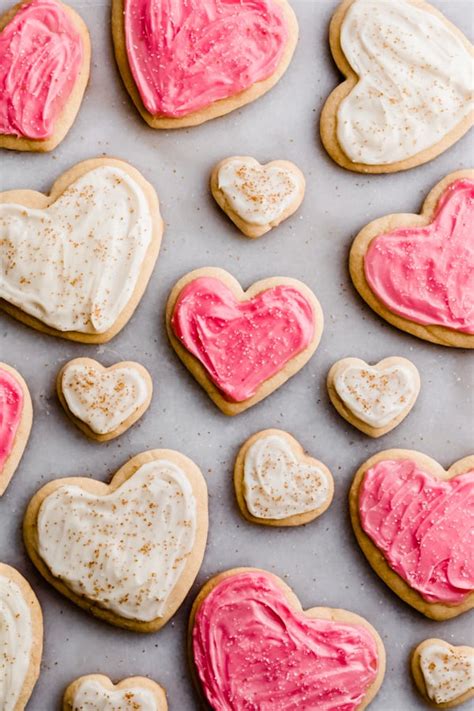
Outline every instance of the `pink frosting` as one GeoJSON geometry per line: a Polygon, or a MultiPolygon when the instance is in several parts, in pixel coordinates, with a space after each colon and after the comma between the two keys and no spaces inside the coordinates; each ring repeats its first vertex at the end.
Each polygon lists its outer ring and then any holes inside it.
{"type": "Polygon", "coordinates": [[[307,617],[290,606],[282,590],[272,577],[264,572],[250,571],[236,574],[222,580],[202,602],[196,615],[192,636],[194,662],[207,700],[215,711],[332,711],[352,711],[358,708],[368,689],[375,682],[379,663],[376,641],[367,629],[360,625],[307,617]]]}
{"type": "Polygon", "coordinates": [[[146,109],[154,116],[180,117],[199,110],[218,100],[230,97],[273,74],[282,58],[288,36],[288,30],[281,5],[273,0],[125,0],[125,30],[127,57],[134,80],[146,109]]]}
{"type": "Polygon", "coordinates": [[[474,181],[461,179],[452,183],[441,196],[433,222],[429,226],[418,228],[400,228],[377,237],[371,242],[364,259],[365,275],[371,290],[390,311],[414,322],[426,325],[439,325],[461,332],[474,334],[474,181]]]}
{"type": "Polygon", "coordinates": [[[391,568],[427,601],[456,604],[462,602],[468,593],[474,589],[474,470],[446,481],[438,479],[420,469],[416,462],[409,460],[387,460],[379,462],[365,472],[359,496],[360,521],[364,530],[383,554],[391,568]]]}
{"type": "Polygon", "coordinates": [[[22,387],[9,371],[0,368],[0,473],[13,448],[15,438],[21,419],[24,399],[22,387]]]}
{"type": "Polygon", "coordinates": [[[54,0],[35,0],[24,5],[0,34],[0,133],[35,139],[47,139],[54,133],[55,125],[69,98],[79,74],[83,60],[83,44],[80,34],[62,5],[54,0]]]}
{"type": "Polygon", "coordinates": [[[223,282],[216,278],[200,277],[187,284],[181,292],[175,306],[171,323],[174,332],[186,349],[200,361],[217,387],[229,400],[240,402],[252,397],[262,383],[282,369],[286,363],[306,348],[310,343],[314,334],[315,319],[312,306],[295,286],[281,285],[262,291],[250,300],[240,302],[223,282]]]}

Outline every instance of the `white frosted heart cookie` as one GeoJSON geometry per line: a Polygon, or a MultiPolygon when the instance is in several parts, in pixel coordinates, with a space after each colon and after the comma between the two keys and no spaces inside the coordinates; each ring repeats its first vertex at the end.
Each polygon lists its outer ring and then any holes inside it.
{"type": "Polygon", "coordinates": [[[469,646],[454,646],[440,639],[433,638],[425,640],[417,646],[412,655],[411,662],[412,673],[417,687],[420,692],[427,701],[439,708],[451,708],[467,701],[474,696],[474,648],[469,646]]]}
{"type": "Polygon", "coordinates": [[[238,453],[234,467],[234,484],[238,505],[244,517],[251,522],[273,526],[295,526],[310,522],[326,511],[332,500],[334,492],[334,482],[330,471],[323,463],[307,455],[298,441],[286,432],[278,429],[269,429],[256,433],[245,442],[238,453]]]}
{"type": "Polygon", "coordinates": [[[58,374],[57,381],[58,396],[66,412],[73,422],[88,436],[99,441],[107,441],[121,435],[142,416],[149,406],[153,390],[152,380],[147,370],[137,362],[123,361],[106,368],[91,358],[77,358],[65,364],[58,374]]]}
{"type": "Polygon", "coordinates": [[[23,711],[28,701],[39,676],[43,642],[43,625],[41,608],[32,588],[19,572],[10,566],[0,563],[0,708],[4,711],[23,711]]]}
{"type": "Polygon", "coordinates": [[[408,414],[416,402],[420,388],[420,377],[417,369],[410,360],[400,357],[389,357],[372,366],[360,359],[349,357],[336,362],[330,369],[327,379],[327,387],[330,400],[340,415],[354,426],[371,437],[382,436],[397,426],[408,414]]]}
{"type": "Polygon", "coordinates": [[[133,457],[114,476],[109,485],[91,479],[76,477],[51,481],[36,493],[30,502],[24,518],[24,538],[29,555],[40,572],[52,585],[78,605],[110,623],[132,630],[150,632],[158,630],[172,617],[183,601],[200,568],[206,543],[208,525],[206,484],[198,467],[187,457],[172,450],[152,450],[133,457]]]}
{"type": "Polygon", "coordinates": [[[0,496],[4,493],[18,466],[28,441],[31,429],[33,415],[31,398],[27,384],[21,375],[13,368],[7,364],[0,362],[0,496]]]}
{"type": "Polygon", "coordinates": [[[158,255],[163,229],[158,200],[153,188],[136,169],[125,162],[107,158],[99,158],[81,162],[65,173],[57,180],[48,196],[34,191],[16,190],[0,194],[0,244],[8,244],[0,270],[0,307],[22,322],[49,334],[86,343],[104,343],[120,331],[130,318],[143,295],[158,255]]]}
{"type": "Polygon", "coordinates": [[[252,238],[260,237],[281,223],[296,211],[304,198],[305,186],[305,178],[300,169],[291,161],[278,160],[262,165],[254,158],[247,156],[235,156],[225,159],[216,165],[211,175],[210,185],[213,196],[220,207],[246,236],[252,238]]]}
{"type": "Polygon", "coordinates": [[[67,687],[63,699],[63,711],[167,711],[168,706],[164,689],[154,681],[145,677],[130,677],[122,680],[114,685],[108,677],[100,674],[90,674],[78,678],[67,687]]]}
{"type": "Polygon", "coordinates": [[[321,115],[320,130],[323,144],[333,159],[345,169],[366,173],[386,173],[411,168],[431,160],[447,149],[469,130],[474,121],[474,50],[467,38],[436,9],[423,0],[343,0],[333,16],[330,27],[330,46],[336,64],[347,79],[329,95],[321,115]]]}

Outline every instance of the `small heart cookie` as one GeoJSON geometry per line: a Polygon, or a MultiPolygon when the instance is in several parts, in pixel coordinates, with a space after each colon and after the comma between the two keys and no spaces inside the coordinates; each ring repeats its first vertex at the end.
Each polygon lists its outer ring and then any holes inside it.
{"type": "Polygon", "coordinates": [[[90,674],[78,678],[67,687],[63,699],[63,711],[82,711],[87,708],[93,711],[167,711],[168,706],[164,689],[157,683],[145,677],[132,677],[124,679],[114,685],[108,677],[100,674],[90,674]]]}
{"type": "Polygon", "coordinates": [[[196,270],[184,276],[174,287],[168,299],[166,311],[166,323],[169,339],[178,356],[224,414],[234,415],[245,410],[265,398],[304,366],[318,346],[323,328],[323,314],[319,303],[310,289],[300,281],[284,277],[275,277],[256,282],[245,293],[238,282],[225,270],[210,267],[196,270]]]}
{"type": "Polygon", "coordinates": [[[417,369],[410,360],[399,357],[389,357],[372,366],[360,359],[349,357],[336,362],[329,371],[327,381],[328,394],[333,405],[341,416],[364,433],[372,437],[380,437],[393,429],[404,420],[414,406],[420,390],[420,377],[417,369]]]}
{"type": "Polygon", "coordinates": [[[169,129],[196,125],[239,108],[263,95],[283,76],[290,62],[298,40],[298,26],[295,14],[287,0],[195,0],[175,0],[171,3],[151,0],[112,0],[112,29],[116,60],[126,88],[142,117],[152,128],[169,129]]]}
{"type": "Polygon", "coordinates": [[[43,624],[41,608],[35,594],[29,584],[17,570],[0,562],[0,708],[4,711],[20,711],[25,708],[39,676],[43,644],[43,624]]]}
{"type": "Polygon", "coordinates": [[[195,600],[191,613],[189,627],[189,649],[197,683],[206,702],[216,711],[228,711],[230,698],[234,709],[250,708],[283,711],[290,709],[346,709],[350,711],[362,711],[376,695],[381,685],[385,670],[385,651],[378,633],[365,619],[345,610],[322,607],[303,610],[295,594],[280,578],[263,570],[252,568],[237,568],[217,575],[206,583],[195,600]]]}
{"type": "Polygon", "coordinates": [[[473,294],[474,234],[472,227],[474,219],[474,170],[464,170],[450,174],[434,187],[426,199],[420,215],[404,214],[388,215],[370,223],[355,237],[350,254],[350,271],[352,280],[358,292],[372,309],[390,323],[400,329],[428,341],[442,345],[465,348],[474,348],[474,298],[473,294]]]}
{"type": "Polygon", "coordinates": [[[31,0],[15,5],[0,18],[0,147],[24,151],[51,151],[62,141],[72,125],[80,107],[89,76],[91,48],[88,30],[80,16],[71,8],[58,0],[31,0]]]}
{"type": "Polygon", "coordinates": [[[445,620],[461,614],[474,607],[474,561],[472,541],[474,510],[474,455],[458,461],[446,471],[434,460],[416,451],[399,449],[379,452],[362,465],[356,473],[350,492],[350,511],[353,527],[359,544],[373,569],[401,599],[428,617],[437,620],[445,620]]]}
{"type": "Polygon", "coordinates": [[[151,401],[153,386],[151,376],[145,368],[137,362],[123,361],[106,368],[91,358],[78,358],[67,362],[57,375],[57,391],[60,401],[71,420],[88,436],[99,441],[108,441],[125,432],[141,417],[148,408],[151,401]]]}
{"type": "Polygon", "coordinates": [[[440,639],[433,638],[425,640],[417,646],[412,655],[411,662],[412,673],[418,690],[427,701],[439,708],[452,708],[471,699],[474,695],[474,648],[467,646],[454,646],[440,639]]]}
{"type": "Polygon", "coordinates": [[[321,115],[320,129],[323,145],[334,160],[345,169],[365,173],[387,173],[411,168],[431,160],[446,150],[467,132],[474,122],[474,50],[467,38],[436,9],[422,0],[343,0],[333,16],[330,27],[330,48],[338,68],[348,78],[329,95],[321,115]]]}
{"type": "Polygon", "coordinates": [[[4,493],[11,479],[17,468],[27,444],[31,429],[33,412],[31,399],[27,384],[22,377],[16,370],[4,363],[0,362],[0,496],[4,493]]]}
{"type": "Polygon", "coordinates": [[[130,319],[144,292],[158,256],[163,229],[157,196],[153,188],[138,171],[125,162],[107,158],[99,158],[82,162],[65,173],[57,180],[48,196],[33,191],[15,190],[0,194],[0,245],[5,245],[0,273],[0,307],[18,320],[48,334],[86,343],[104,343],[117,334],[130,319]]]}
{"type": "Polygon", "coordinates": [[[39,490],[29,503],[24,520],[24,537],[27,550],[33,562],[47,581],[76,604],[109,623],[134,631],[151,632],[160,629],[175,613],[184,599],[200,568],[206,543],[208,525],[206,484],[198,467],[184,455],[171,450],[152,450],[135,456],[115,474],[109,485],[91,479],[79,477],[53,480],[39,490]]]}
{"type": "Polygon", "coordinates": [[[235,156],[223,160],[215,167],[211,175],[210,185],[213,196],[220,207],[247,237],[256,238],[266,233],[293,214],[299,207],[304,197],[305,187],[305,177],[297,166],[289,161],[278,160],[262,165],[252,157],[244,156],[235,156]]]}
{"type": "Polygon", "coordinates": [[[307,455],[300,444],[287,432],[276,429],[268,429],[255,434],[246,441],[238,453],[234,468],[234,484],[239,507],[244,517],[251,522],[273,526],[297,526],[311,521],[326,511],[332,500],[334,492],[334,484],[332,474],[323,463],[307,455]]]}

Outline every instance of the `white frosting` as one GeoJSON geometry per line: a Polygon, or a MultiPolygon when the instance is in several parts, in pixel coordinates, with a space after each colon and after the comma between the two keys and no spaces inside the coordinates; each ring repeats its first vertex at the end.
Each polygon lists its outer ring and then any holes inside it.
{"type": "Polygon", "coordinates": [[[284,167],[272,165],[262,166],[254,158],[239,159],[235,158],[225,162],[218,171],[218,187],[235,213],[243,220],[248,223],[261,226],[278,221],[291,206],[304,188],[299,173],[284,167]]]}
{"type": "Polygon", "coordinates": [[[63,332],[103,333],[113,325],[130,299],[137,284],[148,248],[152,239],[152,219],[146,196],[139,184],[124,170],[110,166],[101,166],[85,174],[69,187],[52,205],[45,209],[32,209],[19,204],[7,203],[0,205],[0,297],[51,327],[63,332]]]}
{"type": "Polygon", "coordinates": [[[68,407],[72,414],[89,426],[91,430],[98,434],[107,434],[112,432],[128,419],[141,407],[148,397],[148,389],[147,382],[139,370],[132,367],[126,367],[102,370],[94,367],[90,364],[70,363],[64,370],[61,382],[62,391],[68,407]]]}
{"type": "Polygon", "coordinates": [[[115,491],[103,496],[94,495],[75,485],[64,485],[43,500],[38,515],[38,547],[40,555],[54,576],[63,580],[71,590],[122,617],[147,622],[163,616],[169,596],[182,573],[188,557],[193,549],[196,533],[196,502],[191,485],[184,471],[171,461],[158,460],[143,465],[115,491]]]}
{"type": "Polygon", "coordinates": [[[424,679],[428,696],[437,703],[443,703],[452,701],[474,688],[474,649],[468,654],[455,648],[433,643],[423,648],[420,654],[420,665],[424,679]]]}
{"type": "Polygon", "coordinates": [[[270,435],[256,440],[246,452],[244,464],[243,489],[246,504],[249,511],[253,516],[264,519],[280,519],[318,509],[327,501],[330,490],[330,484],[327,474],[318,467],[299,460],[285,437],[277,435],[270,435]]]}
{"type": "Polygon", "coordinates": [[[29,606],[19,586],[7,577],[0,576],[0,711],[11,711],[15,709],[27,675],[30,663],[33,640],[32,620],[29,606]]]}
{"type": "Polygon", "coordinates": [[[111,690],[107,689],[95,679],[86,679],[80,684],[75,693],[72,703],[72,711],[158,711],[158,708],[155,697],[149,689],[143,688],[128,688],[111,690]]]}
{"type": "Polygon", "coordinates": [[[347,407],[358,419],[375,428],[380,428],[386,426],[402,413],[413,400],[416,394],[417,386],[415,376],[412,370],[401,364],[385,368],[379,368],[367,365],[362,367],[349,363],[345,368],[341,369],[334,380],[334,387],[339,397],[347,407]]]}
{"type": "Polygon", "coordinates": [[[342,25],[340,36],[342,51],[359,79],[358,83],[341,103],[337,115],[337,134],[339,143],[350,160],[366,164],[388,164],[407,159],[437,144],[473,110],[474,66],[472,57],[458,35],[439,17],[406,0],[355,0],[348,10],[342,25]]]}

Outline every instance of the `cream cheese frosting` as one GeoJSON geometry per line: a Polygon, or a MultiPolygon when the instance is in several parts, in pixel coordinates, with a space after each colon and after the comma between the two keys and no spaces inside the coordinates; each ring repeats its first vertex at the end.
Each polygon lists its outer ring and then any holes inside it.
{"type": "Polygon", "coordinates": [[[454,647],[433,643],[422,648],[420,655],[420,665],[429,698],[438,704],[451,702],[474,688],[474,649],[467,653],[454,647]]]}
{"type": "Polygon", "coordinates": [[[154,696],[149,689],[128,687],[127,688],[110,690],[106,688],[95,679],[86,679],[80,684],[75,693],[72,703],[72,711],[158,711],[158,707],[154,696]]]}
{"type": "Polygon", "coordinates": [[[0,575],[0,707],[2,711],[16,711],[19,698],[29,669],[33,640],[33,630],[30,609],[18,585],[7,577],[0,575]]]}

